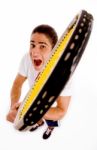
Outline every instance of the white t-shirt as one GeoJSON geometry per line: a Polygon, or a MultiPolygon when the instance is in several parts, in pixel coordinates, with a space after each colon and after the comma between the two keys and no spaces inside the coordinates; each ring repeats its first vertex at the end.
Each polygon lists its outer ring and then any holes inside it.
{"type": "MultiPolygon", "coordinates": [[[[19,68],[19,72],[18,73],[23,76],[28,78],[28,81],[30,88],[32,87],[39,72],[35,70],[30,58],[30,56],[28,53],[24,55],[21,61],[19,68]]],[[[70,80],[60,94],[60,96],[71,96],[72,95],[71,84],[71,80],[70,80]]]]}

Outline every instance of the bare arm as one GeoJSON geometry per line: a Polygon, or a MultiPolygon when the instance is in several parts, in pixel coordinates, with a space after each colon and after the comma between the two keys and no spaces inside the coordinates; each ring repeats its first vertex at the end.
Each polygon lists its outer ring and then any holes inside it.
{"type": "Polygon", "coordinates": [[[55,107],[51,107],[48,111],[44,116],[43,118],[49,120],[56,120],[54,121],[59,120],[62,118],[63,118],[66,113],[70,102],[71,96],[59,96],[57,100],[57,106],[55,107]]]}
{"type": "Polygon", "coordinates": [[[15,79],[11,90],[11,104],[10,109],[6,117],[7,120],[11,122],[14,122],[14,120],[16,116],[19,106],[20,106],[19,99],[21,95],[21,91],[22,87],[23,84],[26,79],[27,78],[18,74],[15,79]]]}
{"type": "Polygon", "coordinates": [[[19,74],[18,74],[15,79],[11,90],[11,96],[10,94],[11,100],[11,107],[16,103],[18,102],[21,95],[21,91],[22,87],[23,84],[26,79],[27,78],[23,76],[19,74]]]}

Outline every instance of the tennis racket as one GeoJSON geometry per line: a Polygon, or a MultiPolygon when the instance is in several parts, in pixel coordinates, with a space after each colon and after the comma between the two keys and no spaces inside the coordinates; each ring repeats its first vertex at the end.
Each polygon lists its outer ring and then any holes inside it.
{"type": "Polygon", "coordinates": [[[59,95],[63,88],[64,88],[71,77],[79,62],[87,44],[90,34],[92,30],[93,20],[93,16],[83,9],[82,11],[76,15],[63,34],[53,49],[49,59],[48,60],[46,64],[36,80],[34,85],[28,92],[19,108],[14,124],[15,128],[21,131],[22,130],[29,129],[42,118],[44,114],[48,111],[51,106],[55,101],[59,95]]]}

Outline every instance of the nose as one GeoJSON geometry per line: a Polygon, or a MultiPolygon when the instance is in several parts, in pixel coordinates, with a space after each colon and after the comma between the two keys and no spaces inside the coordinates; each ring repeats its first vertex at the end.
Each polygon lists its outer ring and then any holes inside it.
{"type": "Polygon", "coordinates": [[[36,47],[30,50],[30,53],[34,56],[38,56],[40,52],[38,47],[36,45],[36,47]]]}

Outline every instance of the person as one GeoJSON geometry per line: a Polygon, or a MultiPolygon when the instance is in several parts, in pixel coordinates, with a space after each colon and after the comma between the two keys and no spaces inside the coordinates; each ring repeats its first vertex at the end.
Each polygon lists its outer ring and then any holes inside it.
{"type": "MultiPolygon", "coordinates": [[[[26,53],[23,57],[21,61],[18,73],[13,83],[13,85],[11,91],[11,104],[10,109],[6,117],[8,121],[13,122],[14,122],[15,116],[16,118],[17,111],[20,105],[19,98],[20,100],[22,85],[23,87],[24,82],[28,79],[29,85],[31,88],[34,83],[39,73],[42,69],[44,65],[48,59],[51,52],[51,51],[55,45],[58,40],[58,37],[56,32],[54,28],[48,25],[44,24],[43,24],[34,28],[34,29],[31,34],[30,41],[30,45],[29,52],[26,53]]],[[[47,139],[51,134],[54,129],[54,128],[58,126],[58,121],[62,119],[66,113],[70,102],[71,96],[70,87],[67,86],[67,88],[63,89],[62,93],[60,95],[57,99],[56,101],[56,105],[51,107],[43,117],[43,119],[42,119],[34,125],[33,126],[30,131],[33,131],[37,129],[43,125],[45,120],[48,126],[46,130],[43,134],[43,139],[47,139]]]]}

